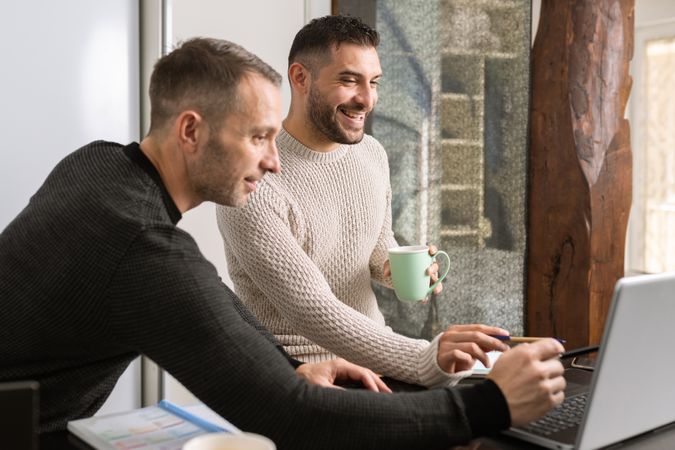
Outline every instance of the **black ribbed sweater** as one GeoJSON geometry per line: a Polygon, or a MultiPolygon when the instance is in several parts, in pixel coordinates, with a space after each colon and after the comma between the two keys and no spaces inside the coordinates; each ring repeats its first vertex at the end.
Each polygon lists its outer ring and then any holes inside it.
{"type": "Polygon", "coordinates": [[[175,226],[181,216],[152,165],[135,143],[126,147],[99,140],[76,151],[59,163],[27,206],[0,235],[0,381],[34,379],[40,383],[40,431],[64,430],[68,420],[89,416],[98,410],[131,360],[143,353],[155,361],[209,406],[243,430],[260,433],[273,439],[280,449],[443,448],[509,426],[508,409],[499,389],[491,381],[466,389],[448,389],[391,395],[362,391],[342,391],[311,386],[298,378],[287,358],[242,317],[235,295],[221,282],[214,267],[201,254],[193,238],[175,226]]]}

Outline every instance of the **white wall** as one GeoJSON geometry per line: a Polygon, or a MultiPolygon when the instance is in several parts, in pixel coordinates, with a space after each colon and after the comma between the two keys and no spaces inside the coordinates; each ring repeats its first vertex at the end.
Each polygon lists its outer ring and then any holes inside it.
{"type": "Polygon", "coordinates": [[[139,101],[137,70],[138,48],[138,9],[133,0],[110,2],[103,0],[70,0],[64,3],[48,0],[3,2],[0,18],[0,53],[3,59],[0,75],[0,97],[2,105],[0,112],[0,184],[0,231],[22,210],[53,167],[62,157],[94,139],[110,139],[122,142],[138,139],[139,101]]]}
{"type": "MultiPolygon", "coordinates": [[[[284,78],[282,89],[282,111],[287,111],[290,101],[290,91],[286,75],[288,53],[293,39],[298,30],[311,18],[330,14],[330,0],[248,0],[244,2],[236,2],[236,7],[230,2],[224,2],[220,0],[171,0],[172,17],[171,26],[174,44],[187,38],[199,36],[221,38],[238,43],[261,58],[282,74],[284,78]]],[[[218,231],[215,216],[215,206],[211,203],[206,203],[185,214],[179,225],[195,238],[202,252],[216,267],[220,275],[227,284],[232,286],[227,270],[223,247],[222,239],[218,231]]],[[[188,403],[195,400],[168,374],[165,379],[165,398],[180,404],[188,403]]]]}
{"type": "MultiPolygon", "coordinates": [[[[635,0],[635,27],[633,59],[631,63],[631,74],[633,78],[633,82],[627,110],[631,128],[631,144],[633,155],[633,197],[627,236],[627,246],[625,268],[628,273],[639,273],[645,270],[645,247],[647,240],[645,229],[646,205],[646,162],[643,150],[647,139],[645,94],[644,87],[645,74],[644,59],[645,46],[649,40],[675,37],[675,3],[671,0],[635,0]]],[[[664,92],[664,96],[672,96],[672,92],[664,92]]]]}
{"type": "MultiPolygon", "coordinates": [[[[330,13],[330,0],[314,1],[296,0],[251,0],[236,3],[236,8],[232,8],[232,3],[218,0],[172,0],[172,19],[173,44],[188,38],[199,36],[221,38],[238,43],[261,58],[283,75],[284,79],[282,87],[282,111],[287,111],[290,101],[290,91],[286,75],[288,53],[294,36],[304,24],[306,17],[317,17],[330,13]]],[[[209,202],[185,214],[179,225],[195,237],[202,252],[216,267],[220,275],[227,284],[232,286],[227,270],[220,234],[217,229],[215,214],[215,206],[209,202]]]]}
{"type": "Polygon", "coordinates": [[[636,28],[672,21],[675,17],[675,1],[669,0],[635,0],[635,26],[636,28]]]}
{"type": "MultiPolygon", "coordinates": [[[[3,1],[0,17],[0,54],[3,62],[0,71],[0,137],[0,231],[26,206],[30,197],[40,186],[55,164],[68,154],[95,139],[106,139],[125,143],[139,138],[138,37],[138,7],[135,1],[81,0],[55,1],[49,0],[3,1]]],[[[140,365],[135,361],[120,379],[118,386],[104,406],[103,413],[140,407],[140,365]]]]}

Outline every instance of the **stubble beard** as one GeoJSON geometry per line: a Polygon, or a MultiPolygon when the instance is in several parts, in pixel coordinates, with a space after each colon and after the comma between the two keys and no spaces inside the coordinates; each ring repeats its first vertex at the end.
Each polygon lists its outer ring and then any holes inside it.
{"type": "Polygon", "coordinates": [[[339,112],[337,109],[332,109],[324,100],[318,89],[313,86],[310,89],[308,110],[309,121],[313,124],[314,128],[331,141],[337,143],[350,145],[359,143],[363,139],[364,133],[363,129],[357,132],[356,136],[352,137],[340,126],[336,116],[339,112]]]}
{"type": "Polygon", "coordinates": [[[241,183],[229,176],[213,170],[214,168],[221,167],[224,163],[224,152],[226,151],[223,147],[217,140],[210,136],[205,148],[203,156],[194,172],[195,181],[195,190],[202,200],[206,201],[210,201],[223,206],[241,207],[246,205],[248,200],[248,195],[241,186],[241,183]]]}

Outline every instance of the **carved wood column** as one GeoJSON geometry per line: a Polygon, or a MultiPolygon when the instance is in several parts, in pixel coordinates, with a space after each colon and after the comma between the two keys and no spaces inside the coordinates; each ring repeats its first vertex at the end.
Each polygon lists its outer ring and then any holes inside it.
{"type": "Polygon", "coordinates": [[[634,0],[543,0],[539,25],[532,56],[532,88],[530,178],[528,218],[527,332],[532,335],[547,335],[567,338],[569,348],[600,342],[615,283],[624,274],[624,251],[627,222],[631,202],[632,162],[628,121],[623,117],[631,86],[628,70],[633,50],[633,32],[634,0]]]}

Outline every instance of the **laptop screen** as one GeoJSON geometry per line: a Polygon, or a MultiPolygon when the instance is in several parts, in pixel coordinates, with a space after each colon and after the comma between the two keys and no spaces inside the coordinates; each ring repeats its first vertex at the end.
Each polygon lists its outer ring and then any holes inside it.
{"type": "Polygon", "coordinates": [[[591,386],[588,408],[580,433],[579,448],[598,448],[652,430],[675,421],[675,390],[672,386],[675,372],[675,358],[671,356],[672,326],[675,316],[675,274],[660,274],[624,278],[618,281],[602,341],[602,346],[591,386]]]}
{"type": "Polygon", "coordinates": [[[576,369],[566,371],[567,386],[566,393],[566,406],[575,406],[577,398],[586,391],[578,421],[569,420],[565,427],[559,428],[555,418],[569,411],[559,406],[545,417],[527,426],[511,428],[507,434],[554,449],[594,449],[619,442],[675,422],[675,389],[671,388],[675,365],[675,359],[670,354],[670,344],[672,340],[672,323],[675,318],[675,273],[622,278],[617,283],[607,319],[598,357],[589,387],[587,379],[577,389],[569,376],[585,373],[576,369]]]}

